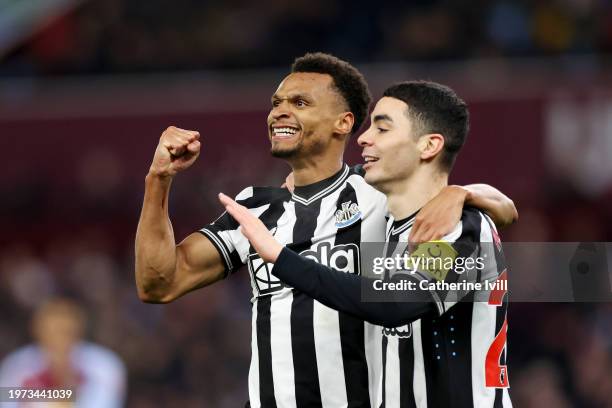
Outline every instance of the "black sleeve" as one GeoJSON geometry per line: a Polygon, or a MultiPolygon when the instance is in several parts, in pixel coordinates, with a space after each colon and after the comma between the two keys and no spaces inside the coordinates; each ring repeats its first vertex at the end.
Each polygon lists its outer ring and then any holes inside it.
{"type": "Polygon", "coordinates": [[[198,231],[207,237],[220,254],[221,258],[225,265],[225,271],[224,278],[230,275],[239,269],[243,264],[239,253],[237,249],[235,240],[239,237],[239,239],[245,239],[240,235],[230,233],[239,228],[239,224],[225,211],[221,216],[198,231]]]}
{"type": "MultiPolygon", "coordinates": [[[[409,301],[362,302],[361,298],[362,294],[361,290],[362,284],[368,285],[374,283],[373,279],[338,271],[301,256],[287,248],[283,248],[271,272],[278,278],[296,289],[301,291],[325,305],[339,311],[346,313],[375,324],[387,327],[395,327],[412,322],[430,313],[436,313],[436,307],[428,291],[414,291],[414,297],[409,301]]],[[[397,275],[391,279],[401,279],[397,275]]],[[[403,278],[411,276],[404,274],[403,278]]]]}

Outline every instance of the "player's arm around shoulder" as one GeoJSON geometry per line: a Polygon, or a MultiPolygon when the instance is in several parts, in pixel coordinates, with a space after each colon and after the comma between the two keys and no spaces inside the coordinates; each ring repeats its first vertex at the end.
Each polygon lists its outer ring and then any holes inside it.
{"type": "Polygon", "coordinates": [[[466,186],[447,186],[443,189],[420,210],[416,217],[410,239],[413,243],[424,242],[439,239],[449,233],[463,214],[465,206],[475,207],[488,214],[496,225],[503,227],[511,224],[518,219],[518,213],[512,200],[493,187],[485,184],[475,184],[466,186]]]}
{"type": "Polygon", "coordinates": [[[190,167],[200,154],[199,133],[170,126],[163,132],[156,149],[150,169],[145,180],[145,192],[142,209],[136,234],[135,251],[135,278],[140,299],[146,302],[157,303],[167,303],[192,290],[214,282],[223,276],[225,266],[218,252],[207,238],[200,234],[192,234],[177,246],[169,216],[168,200],[173,177],[190,167]]]}

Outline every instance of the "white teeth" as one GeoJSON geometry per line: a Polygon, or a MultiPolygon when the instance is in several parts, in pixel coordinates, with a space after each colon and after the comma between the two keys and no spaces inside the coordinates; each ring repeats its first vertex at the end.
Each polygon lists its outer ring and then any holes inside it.
{"type": "Polygon", "coordinates": [[[377,161],[379,159],[374,157],[369,156],[365,156],[364,158],[366,163],[371,162],[377,161]]]}
{"type": "Polygon", "coordinates": [[[275,136],[285,137],[289,137],[297,133],[297,129],[286,127],[283,128],[275,128],[274,127],[273,132],[275,136]]]}

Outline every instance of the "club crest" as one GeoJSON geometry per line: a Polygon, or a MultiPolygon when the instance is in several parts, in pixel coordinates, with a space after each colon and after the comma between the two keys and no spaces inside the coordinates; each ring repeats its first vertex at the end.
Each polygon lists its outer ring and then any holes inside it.
{"type": "Polygon", "coordinates": [[[334,225],[338,228],[343,228],[351,225],[361,219],[361,212],[357,204],[350,201],[341,204],[341,208],[336,211],[335,216],[336,221],[334,225]]]}

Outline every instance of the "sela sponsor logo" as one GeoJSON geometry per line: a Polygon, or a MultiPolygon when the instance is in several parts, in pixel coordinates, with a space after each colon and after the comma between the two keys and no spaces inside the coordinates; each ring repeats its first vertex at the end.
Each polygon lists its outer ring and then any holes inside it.
{"type": "Polygon", "coordinates": [[[410,338],[412,335],[412,326],[413,325],[409,324],[404,326],[392,328],[383,328],[382,332],[384,336],[391,337],[406,338],[410,338]]]}
{"type": "Polygon", "coordinates": [[[259,296],[268,295],[277,292],[287,286],[272,274],[273,264],[264,262],[258,254],[250,254],[248,257],[248,267],[254,287],[256,288],[259,296]]]}
{"type": "MultiPolygon", "coordinates": [[[[313,260],[323,265],[330,267],[342,272],[360,274],[360,268],[359,247],[355,244],[345,244],[333,246],[328,242],[323,242],[313,249],[305,250],[299,254],[313,260]]],[[[258,254],[250,254],[247,258],[248,267],[252,282],[257,291],[257,296],[271,295],[289,287],[272,274],[272,270],[274,265],[263,261],[258,254]]]]}
{"type": "Polygon", "coordinates": [[[344,244],[332,246],[329,242],[323,242],[314,249],[305,250],[299,254],[311,259],[325,266],[330,267],[339,271],[349,273],[360,274],[360,262],[359,247],[355,244],[344,244]]]}
{"type": "Polygon", "coordinates": [[[343,228],[353,224],[358,221],[361,217],[361,212],[357,204],[350,201],[341,204],[341,208],[336,211],[335,215],[336,221],[335,226],[338,228],[343,228]]]}

